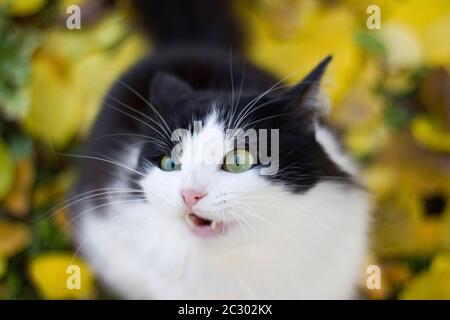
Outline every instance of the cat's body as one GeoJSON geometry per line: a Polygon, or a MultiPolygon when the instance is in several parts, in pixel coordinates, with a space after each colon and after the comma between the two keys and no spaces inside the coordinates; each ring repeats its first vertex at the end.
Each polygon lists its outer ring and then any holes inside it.
{"type": "MultiPolygon", "coordinates": [[[[320,124],[321,114],[315,100],[318,82],[329,60],[325,60],[300,84],[288,90],[276,87],[278,80],[218,44],[183,44],[174,40],[174,45],[167,45],[168,37],[161,36],[159,40],[163,45],[125,74],[110,91],[89,139],[79,181],[73,192],[79,201],[73,206],[77,247],[95,269],[100,279],[116,293],[125,298],[226,299],[250,298],[261,299],[352,298],[367,244],[368,210],[368,195],[353,178],[354,169],[328,130],[320,124]],[[272,156],[270,165],[260,159],[259,153],[249,168],[232,167],[240,173],[230,171],[222,162],[235,147],[229,129],[252,129],[259,133],[269,132],[267,144],[272,156]],[[174,145],[181,146],[181,169],[170,158],[174,145]],[[181,140],[170,141],[171,134],[178,128],[184,129],[181,140]],[[273,164],[276,170],[267,175],[263,169],[273,164]],[[277,139],[269,133],[278,130],[277,139]],[[165,166],[165,161],[169,161],[169,170],[165,166]]],[[[155,6],[153,2],[135,1],[141,6],[155,6]]],[[[225,2],[217,1],[220,12],[225,2]]]]}

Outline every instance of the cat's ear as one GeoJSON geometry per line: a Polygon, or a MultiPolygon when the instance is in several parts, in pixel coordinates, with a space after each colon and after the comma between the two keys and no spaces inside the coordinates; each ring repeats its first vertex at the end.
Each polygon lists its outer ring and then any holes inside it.
{"type": "Polygon", "coordinates": [[[168,107],[174,104],[175,102],[187,97],[192,94],[193,90],[190,85],[174,75],[164,72],[157,72],[152,79],[150,90],[150,100],[155,106],[168,107]]]}
{"type": "Polygon", "coordinates": [[[305,112],[320,113],[321,110],[317,110],[320,104],[318,93],[319,94],[320,83],[328,65],[332,59],[332,55],[329,55],[320,62],[306,77],[285,93],[285,97],[289,98],[289,105],[295,108],[300,111],[305,112]]]}

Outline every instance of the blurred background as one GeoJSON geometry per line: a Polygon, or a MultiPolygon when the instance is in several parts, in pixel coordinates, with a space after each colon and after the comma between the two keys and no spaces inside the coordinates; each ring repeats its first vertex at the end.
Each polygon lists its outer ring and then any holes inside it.
{"type": "MultiPolygon", "coordinates": [[[[331,120],[338,130],[345,145],[361,166],[364,181],[374,193],[376,208],[373,213],[372,246],[365,265],[377,264],[381,269],[381,289],[369,290],[366,285],[366,267],[361,269],[361,293],[367,299],[450,299],[450,0],[394,0],[235,0],[235,8],[248,33],[246,52],[249,59],[282,77],[289,75],[288,83],[297,81],[327,54],[335,57],[322,85],[332,103],[331,120]],[[372,13],[366,13],[369,5],[377,5],[381,13],[381,29],[369,29],[367,22],[372,13]]],[[[78,154],[105,92],[119,74],[153,48],[137,31],[128,1],[86,0],[0,0],[0,299],[109,299],[108,293],[102,291],[88,265],[83,262],[70,242],[70,220],[67,215],[67,193],[75,177],[74,161],[63,153],[78,154]],[[74,261],[82,267],[82,290],[66,289],[66,267],[74,261]],[[81,30],[67,30],[67,7],[74,4],[81,7],[81,30]]]]}

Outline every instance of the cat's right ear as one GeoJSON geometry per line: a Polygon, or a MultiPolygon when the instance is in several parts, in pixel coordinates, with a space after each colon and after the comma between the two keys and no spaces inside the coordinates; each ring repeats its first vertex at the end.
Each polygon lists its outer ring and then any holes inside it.
{"type": "Polygon", "coordinates": [[[165,72],[159,72],[154,75],[151,83],[150,92],[150,100],[153,105],[160,107],[169,107],[181,99],[185,98],[192,94],[193,90],[190,85],[179,78],[175,76],[165,72]]]}
{"type": "Polygon", "coordinates": [[[307,113],[311,115],[315,115],[319,114],[323,111],[320,107],[321,102],[318,94],[321,80],[328,66],[332,59],[331,55],[325,58],[302,80],[294,86],[286,93],[284,94],[286,98],[290,100],[289,105],[295,109],[296,111],[304,114],[307,113]]]}

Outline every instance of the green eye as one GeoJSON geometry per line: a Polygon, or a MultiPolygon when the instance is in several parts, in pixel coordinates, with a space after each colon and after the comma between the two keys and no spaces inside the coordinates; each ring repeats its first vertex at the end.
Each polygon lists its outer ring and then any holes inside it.
{"type": "Polygon", "coordinates": [[[181,164],[177,164],[173,159],[167,156],[163,156],[161,159],[160,164],[160,168],[165,171],[176,171],[181,169],[181,164]]]}
{"type": "Polygon", "coordinates": [[[223,166],[223,170],[233,173],[240,173],[244,172],[248,170],[255,164],[254,159],[251,153],[243,149],[240,149],[229,152],[225,157],[223,166]]]}

